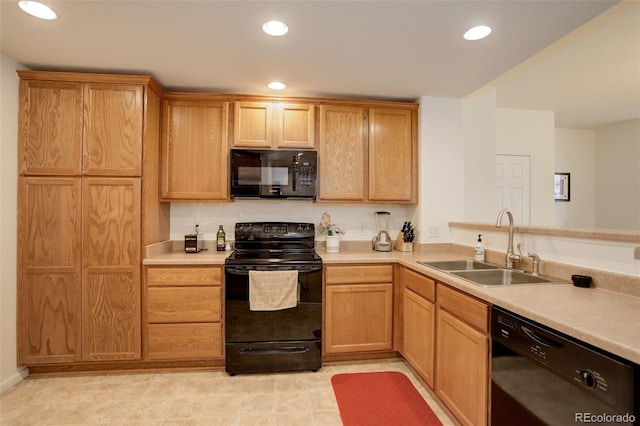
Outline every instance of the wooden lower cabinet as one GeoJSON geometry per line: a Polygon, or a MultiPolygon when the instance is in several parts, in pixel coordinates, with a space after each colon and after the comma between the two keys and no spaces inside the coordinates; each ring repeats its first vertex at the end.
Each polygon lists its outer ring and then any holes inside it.
{"type": "Polygon", "coordinates": [[[223,355],[222,301],[222,268],[218,266],[195,267],[191,266],[148,266],[145,271],[146,282],[145,337],[145,360],[156,360],[220,359],[223,355]]]}
{"type": "Polygon", "coordinates": [[[486,425],[488,420],[489,353],[488,321],[489,307],[482,302],[442,285],[438,284],[437,297],[437,344],[435,393],[463,425],[486,425]]]}
{"type": "Polygon", "coordinates": [[[401,266],[399,275],[401,284],[403,288],[403,301],[402,305],[403,317],[403,337],[402,354],[406,360],[430,387],[434,388],[435,334],[435,281],[401,266]]]}
{"type": "Polygon", "coordinates": [[[325,271],[325,314],[324,337],[324,352],[328,354],[392,350],[393,275],[391,264],[375,265],[326,266],[325,271]]]}
{"type": "Polygon", "coordinates": [[[25,177],[19,180],[18,235],[18,308],[17,312],[18,334],[18,365],[29,365],[76,362],[81,360],[81,260],[82,242],[80,229],[81,221],[81,179],[69,177],[25,177]]]}
{"type": "Polygon", "coordinates": [[[140,283],[140,265],[141,183],[139,178],[82,178],[83,219],[82,325],[83,361],[141,360],[140,283]]]}

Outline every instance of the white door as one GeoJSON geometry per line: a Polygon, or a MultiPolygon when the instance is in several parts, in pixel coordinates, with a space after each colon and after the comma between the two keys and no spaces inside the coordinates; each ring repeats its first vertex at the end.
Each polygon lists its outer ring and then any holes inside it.
{"type": "Polygon", "coordinates": [[[507,207],[512,212],[514,219],[516,225],[529,225],[530,217],[530,156],[502,155],[496,155],[496,195],[497,211],[507,207]]]}

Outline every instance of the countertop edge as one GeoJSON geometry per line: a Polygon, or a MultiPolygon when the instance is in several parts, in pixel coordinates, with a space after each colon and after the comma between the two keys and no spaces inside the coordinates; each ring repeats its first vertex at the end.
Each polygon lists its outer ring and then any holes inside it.
{"type": "MultiPolygon", "coordinates": [[[[467,259],[471,257],[455,252],[438,253],[353,251],[336,253],[318,252],[325,265],[338,264],[373,263],[397,263],[440,282],[493,305],[497,305],[628,360],[640,365],[640,322],[635,319],[635,328],[623,330],[631,333],[638,329],[638,338],[616,339],[607,336],[605,324],[593,317],[597,307],[604,303],[625,305],[627,309],[635,309],[636,304],[640,313],[640,298],[597,288],[579,289],[568,283],[508,286],[509,288],[488,288],[476,285],[446,272],[417,263],[418,261],[467,259]],[[586,314],[582,318],[577,315],[568,315],[567,309],[570,304],[576,311],[586,314]],[[522,302],[523,296],[526,302],[522,302]]],[[[182,265],[223,265],[228,252],[215,252],[192,254],[170,252],[144,259],[143,266],[182,265]]],[[[622,315],[621,310],[617,310],[614,315],[622,315]]],[[[629,318],[632,326],[634,318],[629,318]]]]}

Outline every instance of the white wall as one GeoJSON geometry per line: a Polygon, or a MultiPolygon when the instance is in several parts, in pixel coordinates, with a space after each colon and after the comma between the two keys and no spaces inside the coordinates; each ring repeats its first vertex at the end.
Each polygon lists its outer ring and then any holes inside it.
{"type": "Polygon", "coordinates": [[[556,137],[555,152],[555,172],[570,172],[570,202],[555,202],[555,226],[575,228],[596,228],[596,222],[596,148],[595,131],[588,129],[568,129],[558,128],[555,133],[556,137]]]}
{"type": "MultiPolygon", "coordinates": [[[[495,169],[496,139],[496,91],[494,87],[487,86],[479,91],[463,99],[463,124],[464,156],[458,160],[464,163],[464,220],[471,222],[487,222],[495,219],[497,214],[495,206],[495,190],[496,182],[495,169]]],[[[460,197],[459,193],[451,192],[450,197],[460,197]]]]}
{"type": "MultiPolygon", "coordinates": [[[[521,251],[525,256],[531,251],[539,255],[542,263],[549,260],[557,262],[617,273],[630,275],[638,277],[638,282],[640,286],[640,261],[633,258],[633,252],[638,243],[577,238],[558,237],[554,236],[525,234],[516,232],[514,236],[514,244],[521,243],[521,251]]],[[[486,250],[506,252],[508,236],[508,232],[492,231],[483,228],[482,232],[486,250]]],[[[475,245],[475,238],[479,232],[473,229],[461,228],[452,228],[451,234],[453,243],[471,246],[475,245]]],[[[557,277],[569,280],[571,277],[557,277]]]]}
{"type": "MultiPolygon", "coordinates": [[[[553,178],[554,174],[554,113],[547,111],[522,110],[498,108],[496,112],[496,154],[509,155],[524,155],[530,157],[530,224],[541,226],[554,226],[553,178]]],[[[494,211],[494,215],[497,217],[498,212],[494,211]]],[[[494,175],[494,189],[495,187],[495,173],[494,175]]]]}
{"type": "Polygon", "coordinates": [[[598,228],[604,228],[634,230],[640,230],[640,119],[635,119],[622,122],[596,129],[596,224],[598,228]]]}
{"type": "Polygon", "coordinates": [[[351,203],[340,204],[318,203],[300,200],[239,200],[229,203],[171,203],[170,238],[174,240],[182,240],[185,234],[192,233],[194,220],[198,222],[206,240],[214,240],[219,225],[223,225],[228,237],[233,237],[235,222],[266,221],[277,221],[310,222],[319,226],[323,212],[328,212],[331,216],[334,223],[346,233],[343,239],[348,240],[371,240],[375,234],[377,228],[375,222],[374,211],[390,211],[390,233],[394,240],[402,226],[404,221],[409,220],[409,207],[400,205],[355,205],[351,203]]]}
{"type": "Polygon", "coordinates": [[[419,119],[420,125],[420,149],[419,176],[420,202],[415,220],[418,231],[418,243],[438,243],[450,241],[448,221],[464,221],[465,166],[464,161],[464,142],[462,130],[463,110],[462,99],[422,97],[420,101],[419,119]]]}
{"type": "Polygon", "coordinates": [[[19,382],[26,373],[17,369],[16,313],[17,281],[16,267],[17,261],[16,254],[17,232],[17,181],[18,89],[19,78],[16,73],[16,69],[25,69],[10,58],[0,54],[0,186],[0,309],[0,392],[19,382]]]}

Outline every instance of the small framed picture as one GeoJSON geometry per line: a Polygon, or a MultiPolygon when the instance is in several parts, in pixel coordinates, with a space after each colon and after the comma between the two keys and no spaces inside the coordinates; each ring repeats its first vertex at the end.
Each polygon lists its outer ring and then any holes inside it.
{"type": "Polygon", "coordinates": [[[570,173],[560,173],[556,172],[554,178],[554,193],[555,201],[570,201],[570,173]]]}

